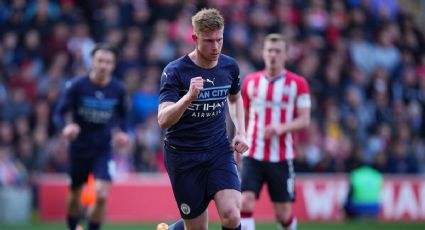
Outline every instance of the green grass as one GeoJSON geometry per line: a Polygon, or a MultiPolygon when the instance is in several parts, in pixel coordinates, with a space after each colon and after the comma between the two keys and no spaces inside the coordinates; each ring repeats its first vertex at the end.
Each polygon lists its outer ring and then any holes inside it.
{"type": "MultiPolygon", "coordinates": [[[[390,230],[425,230],[425,223],[390,223],[362,222],[346,222],[344,223],[304,223],[298,226],[298,230],[373,230],[377,229],[390,230]]],[[[7,225],[0,225],[0,230],[49,230],[66,229],[64,223],[48,223],[35,223],[37,224],[15,226],[7,225]]],[[[156,225],[138,224],[124,224],[120,225],[116,224],[108,224],[103,227],[103,230],[155,230],[156,225]]],[[[275,224],[258,224],[256,230],[272,230],[277,229],[275,224]]],[[[210,230],[221,230],[220,226],[215,224],[210,224],[210,230]]]]}

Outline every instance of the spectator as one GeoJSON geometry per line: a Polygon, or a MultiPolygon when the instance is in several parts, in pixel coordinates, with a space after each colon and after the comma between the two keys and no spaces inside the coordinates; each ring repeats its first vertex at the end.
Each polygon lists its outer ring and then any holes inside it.
{"type": "MultiPolygon", "coordinates": [[[[383,172],[407,173],[419,173],[425,166],[423,150],[425,145],[425,29],[418,23],[420,15],[407,7],[413,1],[381,0],[362,1],[358,0],[332,1],[313,0],[239,1],[151,1],[143,0],[121,1],[85,1],[11,0],[0,3],[0,110],[1,125],[9,134],[0,136],[1,143],[9,147],[15,144],[16,127],[4,128],[9,124],[19,123],[22,118],[29,119],[31,131],[24,136],[37,136],[33,147],[42,153],[46,171],[66,170],[67,158],[62,155],[49,155],[56,147],[51,141],[57,140],[57,134],[50,124],[50,110],[57,104],[58,96],[70,76],[81,76],[91,68],[89,52],[96,42],[109,40],[119,45],[123,53],[117,68],[117,77],[125,82],[131,95],[129,102],[136,127],[151,127],[154,142],[160,140],[162,134],[148,124],[151,116],[156,115],[156,108],[150,103],[139,103],[156,100],[155,91],[158,87],[160,72],[166,63],[192,50],[190,16],[204,6],[215,6],[223,11],[226,21],[223,54],[236,57],[242,76],[254,69],[264,68],[261,58],[261,44],[266,33],[279,32],[285,35],[289,41],[287,67],[305,77],[311,87],[312,105],[312,118],[317,120],[316,130],[306,136],[299,149],[306,152],[298,158],[306,171],[345,171],[344,162],[353,150],[340,145],[365,146],[361,152],[365,162],[378,165],[383,172]],[[409,143],[392,134],[402,123],[410,128],[409,143]],[[417,160],[416,169],[403,170],[395,163],[405,158],[417,160]],[[403,143],[395,150],[389,144],[399,142],[403,143]],[[6,140],[11,131],[12,141],[6,140]]],[[[154,149],[145,150],[135,141],[128,156],[128,160],[137,170],[143,164],[141,171],[161,171],[161,152],[154,149]],[[137,156],[144,161],[133,160],[137,156]]]]}

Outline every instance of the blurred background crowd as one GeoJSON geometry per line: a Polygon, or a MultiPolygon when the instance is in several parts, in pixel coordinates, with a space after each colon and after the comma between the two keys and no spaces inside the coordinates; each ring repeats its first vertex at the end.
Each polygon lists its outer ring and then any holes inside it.
{"type": "Polygon", "coordinates": [[[120,48],[121,55],[114,75],[123,81],[128,90],[129,118],[131,123],[133,140],[130,149],[115,149],[118,177],[135,172],[163,172],[161,132],[156,121],[159,79],[163,67],[170,61],[193,50],[191,16],[201,7],[216,7],[221,11],[226,20],[223,53],[236,58],[240,66],[242,79],[249,73],[263,68],[261,52],[262,40],[268,32],[282,32],[289,40],[287,68],[305,77],[309,83],[313,101],[312,122],[309,128],[298,134],[298,151],[296,167],[297,172],[322,173],[346,172],[360,164],[367,163],[374,166],[384,173],[425,174],[425,32],[423,11],[425,3],[420,1],[374,0],[194,0],[2,0],[0,4],[0,186],[30,184],[39,173],[62,173],[67,171],[67,144],[52,124],[51,115],[67,80],[86,74],[90,69],[90,52],[96,42],[111,42],[120,48]]]}

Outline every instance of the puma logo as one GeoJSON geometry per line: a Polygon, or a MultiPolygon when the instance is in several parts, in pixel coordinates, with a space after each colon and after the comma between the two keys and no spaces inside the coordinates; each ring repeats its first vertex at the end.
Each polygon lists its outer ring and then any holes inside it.
{"type": "Polygon", "coordinates": [[[212,79],[214,80],[206,79],[206,82],[210,83],[214,86],[215,86],[214,82],[215,78],[212,79]]]}

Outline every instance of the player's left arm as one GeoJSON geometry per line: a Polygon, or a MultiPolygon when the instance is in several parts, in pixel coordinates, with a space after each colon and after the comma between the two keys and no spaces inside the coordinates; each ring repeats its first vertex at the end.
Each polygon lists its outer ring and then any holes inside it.
{"type": "Polygon", "coordinates": [[[249,147],[246,140],[245,125],[245,118],[244,113],[243,100],[240,92],[236,93],[238,94],[229,94],[228,97],[228,101],[229,113],[232,120],[235,126],[235,135],[232,141],[232,146],[234,150],[235,151],[242,154],[243,153],[249,149],[249,147]]]}
{"type": "Polygon", "coordinates": [[[127,113],[128,115],[126,95],[125,88],[123,92],[120,96],[118,105],[116,109],[119,129],[114,132],[113,137],[113,144],[119,147],[125,147],[129,144],[128,129],[128,120],[127,113]]]}
{"type": "Polygon", "coordinates": [[[294,120],[291,121],[291,122],[280,124],[280,126],[277,134],[280,135],[286,133],[300,130],[309,126],[310,122],[310,116],[311,118],[310,111],[310,107],[301,107],[297,108],[297,115],[294,120]]]}
{"type": "Polygon", "coordinates": [[[292,132],[300,130],[309,126],[310,122],[311,115],[311,102],[310,93],[309,89],[308,84],[303,78],[299,78],[297,81],[298,90],[298,94],[295,101],[295,105],[296,111],[294,119],[292,121],[276,125],[272,125],[265,128],[265,134],[267,138],[273,135],[281,135],[292,132]]]}

